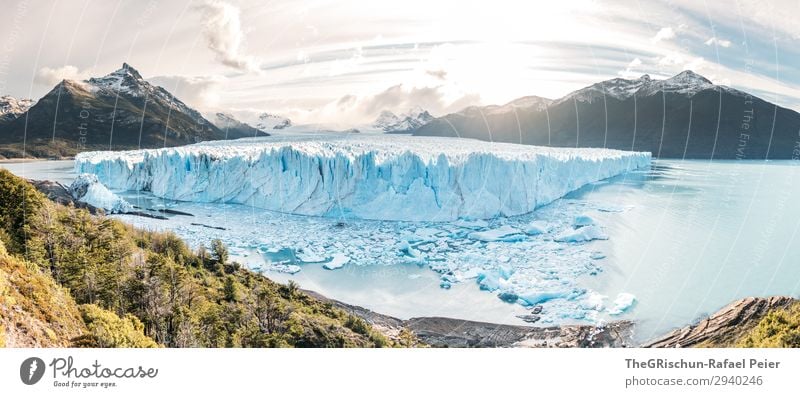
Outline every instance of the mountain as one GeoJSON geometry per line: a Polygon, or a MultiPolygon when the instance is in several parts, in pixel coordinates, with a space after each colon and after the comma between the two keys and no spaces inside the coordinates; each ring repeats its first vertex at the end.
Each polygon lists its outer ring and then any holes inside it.
{"type": "Polygon", "coordinates": [[[386,110],[382,111],[373,124],[372,127],[387,133],[410,133],[434,119],[434,117],[427,111],[419,107],[415,107],[404,113],[399,116],[390,111],[386,110]]]}
{"type": "Polygon", "coordinates": [[[12,121],[27,111],[27,110],[36,102],[30,99],[19,99],[9,96],[2,96],[0,99],[0,124],[12,121]]]}
{"type": "Polygon", "coordinates": [[[246,137],[269,136],[269,134],[262,130],[251,126],[238,120],[232,114],[217,112],[212,119],[214,125],[225,133],[228,139],[233,139],[246,137]]]}
{"type": "Polygon", "coordinates": [[[271,130],[278,130],[287,128],[292,126],[292,123],[290,119],[281,116],[268,113],[262,113],[259,117],[255,124],[256,128],[262,131],[267,132],[271,130]]]}
{"type": "Polygon", "coordinates": [[[53,157],[72,156],[79,152],[89,150],[110,150],[175,146],[207,140],[225,139],[225,133],[208,121],[198,112],[188,106],[161,87],[153,85],[143,79],[140,73],[126,63],[121,68],[106,76],[83,81],[63,80],[26,112],[26,117],[21,116],[10,122],[0,126],[0,154],[9,157],[21,156],[24,142],[26,155],[40,157],[53,157]]]}
{"type": "Polygon", "coordinates": [[[657,80],[645,75],[637,79],[612,79],[578,90],[552,102],[519,99],[501,107],[495,106],[468,109],[438,118],[414,131],[414,135],[454,136],[537,145],[569,147],[604,147],[627,150],[648,151],[661,158],[727,159],[789,159],[793,157],[800,124],[800,114],[736,89],[714,84],[704,77],[690,70],[664,80],[657,80]],[[517,101],[533,103],[531,107],[508,107],[517,101]]]}

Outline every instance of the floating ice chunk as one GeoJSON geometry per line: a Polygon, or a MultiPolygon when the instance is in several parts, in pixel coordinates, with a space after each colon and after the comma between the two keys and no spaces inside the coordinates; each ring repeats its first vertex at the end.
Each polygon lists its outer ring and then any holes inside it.
{"type": "Polygon", "coordinates": [[[302,262],[307,263],[313,263],[324,262],[329,258],[324,255],[324,253],[318,252],[312,249],[306,248],[295,253],[296,258],[302,262]]]}
{"type": "Polygon", "coordinates": [[[291,274],[295,274],[301,271],[301,267],[300,266],[283,263],[278,263],[270,266],[270,270],[285,273],[291,274]]]}
{"type": "Polygon", "coordinates": [[[590,216],[583,214],[576,216],[573,222],[573,226],[575,227],[579,227],[590,226],[595,224],[595,221],[590,216]]]}
{"type": "Polygon", "coordinates": [[[508,303],[515,303],[519,300],[519,296],[516,294],[512,292],[502,292],[498,294],[498,298],[508,303]]]}
{"type": "Polygon", "coordinates": [[[338,269],[343,267],[346,264],[350,262],[350,258],[342,253],[337,253],[333,255],[331,260],[323,265],[323,268],[330,270],[338,269]]]}
{"type": "Polygon", "coordinates": [[[534,221],[528,224],[524,230],[525,233],[529,235],[536,235],[548,233],[550,229],[550,227],[546,222],[542,221],[534,221]]]}
{"type": "Polygon", "coordinates": [[[636,300],[635,295],[628,293],[619,293],[614,301],[614,306],[609,310],[609,314],[614,315],[619,315],[625,312],[631,308],[635,304],[636,300]]]}
{"type": "Polygon", "coordinates": [[[565,298],[569,295],[563,291],[532,291],[525,293],[519,294],[519,298],[528,306],[532,306],[554,299],[565,298]]]}
{"type": "Polygon", "coordinates": [[[484,231],[470,233],[468,237],[475,240],[485,241],[486,242],[501,241],[510,242],[524,240],[524,234],[519,230],[513,227],[505,225],[498,228],[484,231]]]}
{"type": "Polygon", "coordinates": [[[598,260],[606,258],[606,255],[601,252],[597,251],[595,251],[590,254],[590,258],[594,260],[598,260]]]}
{"type": "Polygon", "coordinates": [[[477,282],[482,290],[493,291],[498,290],[503,290],[509,287],[510,283],[497,270],[489,270],[487,271],[480,271],[477,277],[477,282]]]}
{"type": "Polygon", "coordinates": [[[607,240],[608,236],[604,233],[600,227],[596,226],[588,226],[565,232],[556,237],[555,240],[559,242],[584,242],[594,240],[607,240]]]}
{"type": "Polygon", "coordinates": [[[580,305],[583,309],[596,311],[600,311],[604,310],[605,306],[605,299],[607,299],[607,296],[606,296],[593,291],[587,293],[580,305]]]}
{"type": "Polygon", "coordinates": [[[461,281],[478,278],[480,274],[480,269],[473,267],[463,271],[458,270],[454,273],[456,280],[461,281]]]}
{"type": "Polygon", "coordinates": [[[412,247],[408,242],[404,242],[400,244],[400,251],[402,254],[412,258],[421,258],[422,256],[421,251],[412,247]]]}
{"type": "Polygon", "coordinates": [[[69,193],[77,200],[102,209],[107,213],[111,214],[132,212],[134,209],[132,205],[112,192],[99,182],[98,177],[93,174],[79,174],[68,189],[69,193]]]}
{"type": "Polygon", "coordinates": [[[460,219],[452,224],[459,227],[471,229],[483,229],[488,227],[490,225],[484,220],[470,220],[460,219]]]}

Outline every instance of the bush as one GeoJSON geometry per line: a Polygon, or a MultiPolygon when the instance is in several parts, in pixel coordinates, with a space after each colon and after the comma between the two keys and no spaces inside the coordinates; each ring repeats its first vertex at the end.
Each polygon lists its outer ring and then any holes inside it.
{"type": "Polygon", "coordinates": [[[79,306],[82,317],[88,328],[88,333],[75,340],[76,345],[82,347],[127,348],[152,348],[159,347],[157,343],[143,334],[144,326],[141,321],[131,314],[127,314],[121,318],[115,314],[92,304],[79,306]]]}
{"type": "Polygon", "coordinates": [[[797,303],[786,309],[771,310],[758,324],[757,326],[736,343],[738,347],[789,348],[795,348],[800,347],[800,303],[797,303]]]}

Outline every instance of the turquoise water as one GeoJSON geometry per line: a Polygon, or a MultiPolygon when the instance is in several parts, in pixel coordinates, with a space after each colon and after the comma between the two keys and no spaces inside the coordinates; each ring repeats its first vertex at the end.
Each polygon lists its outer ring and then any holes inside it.
{"type": "Polygon", "coordinates": [[[797,296],[800,291],[800,176],[797,162],[667,161],[657,161],[651,172],[630,174],[615,178],[602,186],[584,189],[570,196],[584,200],[604,202],[612,200],[621,205],[630,205],[632,209],[600,220],[612,238],[597,244],[607,256],[603,276],[585,280],[587,286],[609,296],[625,290],[636,295],[639,304],[626,316],[637,320],[638,340],[648,340],[672,328],[692,322],[713,312],[736,299],[748,296],[787,295],[797,296]]]}
{"type": "MultiPolygon", "coordinates": [[[[603,271],[596,275],[580,277],[579,284],[613,299],[620,292],[632,293],[637,299],[636,305],[621,317],[637,321],[637,339],[643,341],[712,313],[735,299],[747,296],[787,295],[797,296],[800,291],[800,180],[797,162],[693,161],[657,160],[651,170],[631,173],[585,187],[552,204],[558,206],[577,201],[596,204],[600,207],[612,204],[626,210],[619,212],[596,212],[591,215],[607,232],[609,239],[590,243],[607,257],[597,261],[603,271]]],[[[471,282],[455,284],[451,290],[441,289],[438,274],[417,265],[391,266],[349,266],[333,271],[307,265],[295,275],[269,272],[268,276],[279,281],[296,280],[305,288],[315,290],[337,299],[400,317],[429,316],[435,315],[495,322],[520,323],[514,316],[525,312],[521,306],[502,302],[493,294],[481,291],[471,282]]],[[[0,164],[25,177],[57,180],[67,184],[72,176],[71,162],[0,164]]],[[[180,203],[171,208],[197,210],[200,206],[180,203]]],[[[160,200],[143,196],[144,201],[156,206],[160,200]]],[[[214,204],[205,204],[206,211],[215,211],[214,204]]],[[[169,229],[178,224],[161,223],[169,229]]],[[[159,221],[140,219],[151,224],[159,221]]]]}

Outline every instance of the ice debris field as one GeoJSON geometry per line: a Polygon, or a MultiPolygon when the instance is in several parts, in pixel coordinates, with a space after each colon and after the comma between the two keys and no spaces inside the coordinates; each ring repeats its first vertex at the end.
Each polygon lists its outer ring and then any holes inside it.
{"type": "Polygon", "coordinates": [[[549,323],[572,319],[597,320],[602,315],[620,315],[637,303],[630,293],[608,298],[582,286],[581,278],[602,272],[605,255],[594,247],[593,241],[612,238],[595,219],[627,208],[558,198],[587,184],[650,165],[650,154],[600,149],[561,149],[490,143],[461,139],[399,136],[351,136],[309,135],[207,143],[160,150],[83,153],[75,161],[76,172],[96,174],[102,183],[117,191],[126,191],[130,202],[142,198],[195,216],[172,216],[167,220],[120,215],[126,222],[150,229],[174,231],[195,247],[219,237],[229,246],[234,257],[256,270],[298,273],[306,266],[321,266],[332,271],[347,266],[424,266],[440,274],[440,288],[448,289],[455,283],[471,282],[506,302],[541,307],[535,316],[524,316],[530,321],[549,323]]]}

